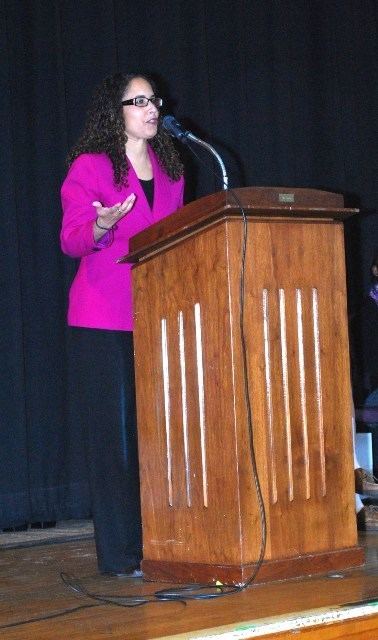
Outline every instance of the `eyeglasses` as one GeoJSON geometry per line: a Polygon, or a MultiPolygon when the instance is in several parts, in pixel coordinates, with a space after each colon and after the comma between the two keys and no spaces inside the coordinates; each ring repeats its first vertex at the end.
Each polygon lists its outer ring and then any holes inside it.
{"type": "Polygon", "coordinates": [[[147,106],[149,102],[159,109],[162,106],[163,102],[162,98],[154,96],[150,98],[143,96],[138,96],[131,99],[121,101],[123,102],[120,103],[124,106],[130,105],[134,105],[138,107],[143,107],[147,106]]]}

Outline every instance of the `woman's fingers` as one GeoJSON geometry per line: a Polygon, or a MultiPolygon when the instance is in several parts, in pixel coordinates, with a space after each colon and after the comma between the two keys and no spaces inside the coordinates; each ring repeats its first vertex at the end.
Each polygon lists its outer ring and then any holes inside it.
{"type": "Polygon", "coordinates": [[[134,204],[136,197],[134,193],[132,193],[127,197],[123,203],[117,206],[118,214],[124,215],[129,212],[134,204]]]}
{"type": "Polygon", "coordinates": [[[134,204],[136,197],[134,193],[131,193],[122,203],[119,202],[110,207],[104,207],[101,202],[97,201],[93,201],[92,204],[96,209],[96,214],[98,218],[100,218],[104,227],[112,227],[123,217],[130,211],[134,204]]]}

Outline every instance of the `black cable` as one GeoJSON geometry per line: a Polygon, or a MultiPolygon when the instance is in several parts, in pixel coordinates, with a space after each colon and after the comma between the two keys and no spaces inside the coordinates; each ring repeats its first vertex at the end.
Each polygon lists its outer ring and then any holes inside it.
{"type": "Polygon", "coordinates": [[[61,572],[60,576],[64,584],[76,593],[83,595],[100,602],[104,604],[113,604],[117,606],[131,607],[140,606],[151,601],[151,596],[134,594],[130,595],[124,594],[126,595],[99,594],[88,591],[75,576],[69,576],[65,573],[61,572]],[[126,601],[123,604],[120,600],[126,601]]]}
{"type": "Polygon", "coordinates": [[[24,625],[46,620],[57,618],[80,610],[96,607],[101,605],[95,604],[89,604],[85,605],[81,605],[70,609],[65,609],[61,611],[50,614],[46,614],[42,616],[38,617],[11,623],[4,625],[0,625],[0,630],[24,625]]]}
{"type": "Polygon", "coordinates": [[[155,596],[157,600],[178,601],[181,599],[185,600],[206,600],[215,599],[240,592],[245,589],[245,585],[229,585],[225,584],[219,585],[212,583],[207,584],[189,584],[182,587],[176,587],[173,589],[163,589],[155,592],[155,596]],[[205,591],[206,589],[210,593],[196,593],[199,591],[205,591]]]}
{"type": "Polygon", "coordinates": [[[244,394],[247,412],[247,416],[248,436],[253,475],[259,507],[261,530],[261,535],[260,554],[253,573],[244,585],[244,589],[253,582],[263,562],[266,548],[266,516],[261,487],[258,475],[253,435],[253,426],[251,402],[250,398],[246,340],[244,329],[245,289],[245,269],[248,229],[246,214],[239,198],[233,190],[229,189],[228,191],[235,200],[242,214],[243,220],[243,228],[242,257],[239,287],[240,305],[239,321],[242,347],[244,394]]]}
{"type": "MultiPolygon", "coordinates": [[[[62,571],[60,576],[64,584],[76,593],[80,594],[104,604],[111,604],[122,607],[129,608],[160,601],[169,600],[173,598],[157,597],[155,593],[142,595],[138,594],[105,594],[88,591],[75,576],[70,576],[62,571]]],[[[183,599],[178,597],[174,599],[184,605],[186,604],[183,599]]]]}

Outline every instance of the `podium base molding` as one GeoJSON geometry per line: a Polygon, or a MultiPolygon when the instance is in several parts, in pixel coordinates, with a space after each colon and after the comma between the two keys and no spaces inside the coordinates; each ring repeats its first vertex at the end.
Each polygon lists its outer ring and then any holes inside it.
{"type": "MultiPolygon", "coordinates": [[[[362,547],[355,547],[326,552],[310,554],[288,558],[264,561],[253,583],[262,583],[318,574],[323,574],[335,571],[341,571],[361,566],[365,563],[364,551],[362,547]]],[[[224,584],[244,584],[251,576],[255,567],[254,563],[239,565],[228,565],[165,561],[144,559],[141,564],[144,579],[148,581],[185,584],[194,583],[214,583],[218,580],[224,584]]]]}

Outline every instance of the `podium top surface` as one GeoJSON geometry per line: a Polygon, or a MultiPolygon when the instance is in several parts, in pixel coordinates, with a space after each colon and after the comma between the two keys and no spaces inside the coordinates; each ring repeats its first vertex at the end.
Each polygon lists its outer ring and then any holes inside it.
{"type": "Polygon", "coordinates": [[[151,254],[206,226],[228,218],[242,218],[241,206],[247,218],[271,219],[287,221],[292,220],[316,220],[341,221],[357,213],[359,209],[345,208],[343,196],[339,194],[315,189],[294,188],[286,187],[247,187],[229,190],[225,190],[199,198],[183,207],[173,214],[159,221],[131,238],[129,245],[129,253],[117,261],[121,263],[126,262],[136,263],[151,254]]]}

